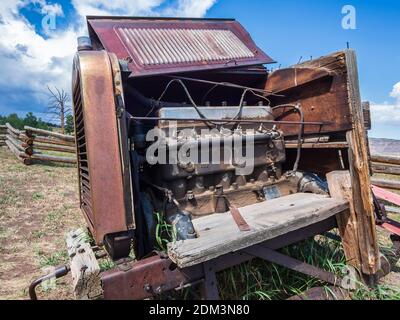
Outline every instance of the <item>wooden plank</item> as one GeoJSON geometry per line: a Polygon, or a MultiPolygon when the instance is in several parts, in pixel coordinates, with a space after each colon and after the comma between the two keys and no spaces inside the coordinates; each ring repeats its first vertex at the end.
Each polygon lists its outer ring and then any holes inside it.
{"type": "Polygon", "coordinates": [[[399,214],[400,214],[400,207],[389,206],[385,206],[386,211],[390,213],[399,214]]]}
{"type": "Polygon", "coordinates": [[[31,159],[35,160],[48,161],[57,162],[74,164],[77,162],[76,158],[68,157],[52,156],[54,155],[40,154],[34,153],[31,157],[31,159]]]}
{"type": "Polygon", "coordinates": [[[400,181],[389,180],[372,177],[371,180],[372,184],[379,187],[384,188],[392,189],[395,190],[400,190],[400,181]]]}
{"type": "Polygon", "coordinates": [[[352,130],[347,132],[347,136],[351,180],[352,190],[354,202],[354,209],[359,227],[358,232],[359,246],[361,254],[362,272],[368,275],[373,275],[377,273],[380,267],[380,254],[377,240],[375,220],[370,177],[370,169],[368,159],[368,149],[366,139],[360,95],[356,55],[354,50],[346,50],[345,55],[348,82],[347,84],[350,112],[352,119],[352,130]]]}
{"type": "Polygon", "coordinates": [[[21,131],[13,127],[8,123],[6,123],[6,126],[8,130],[17,136],[21,133],[21,131]]]}
{"type": "MultiPolygon", "coordinates": [[[[304,130],[305,135],[312,134],[317,134],[350,130],[351,128],[351,118],[348,106],[348,97],[346,88],[347,78],[344,52],[338,52],[326,57],[322,57],[302,64],[293,66],[292,68],[276,70],[268,76],[265,87],[274,92],[285,87],[284,97],[270,96],[273,105],[294,104],[300,104],[305,117],[308,121],[324,119],[328,124],[321,126],[322,127],[305,125],[304,130]],[[320,77],[316,77],[319,73],[320,77]]],[[[274,115],[282,120],[299,120],[299,115],[295,112],[288,112],[290,108],[274,109],[274,115]]],[[[298,135],[299,129],[299,125],[287,125],[283,126],[278,126],[286,137],[298,135]]]]}
{"type": "Polygon", "coordinates": [[[365,129],[368,131],[369,130],[371,130],[371,116],[370,107],[370,103],[369,101],[365,101],[363,102],[362,103],[363,117],[365,129]]]}
{"type": "Polygon", "coordinates": [[[6,139],[6,144],[10,150],[17,158],[20,161],[26,165],[27,165],[31,164],[30,159],[24,152],[22,152],[16,148],[16,147],[11,141],[7,140],[6,139]]]}
{"type": "Polygon", "coordinates": [[[190,240],[176,242],[168,244],[168,255],[181,268],[198,264],[223,255],[227,253],[237,251],[304,227],[326,219],[348,209],[348,203],[344,200],[330,198],[322,195],[298,193],[240,208],[240,212],[250,227],[250,231],[243,232],[239,230],[230,213],[216,214],[196,219],[193,222],[198,238],[190,240]]]}
{"type": "Polygon", "coordinates": [[[391,164],[398,165],[400,165],[400,156],[381,155],[374,154],[371,156],[371,160],[374,162],[391,164]]]}
{"type": "Polygon", "coordinates": [[[42,144],[34,143],[33,146],[34,149],[51,151],[55,151],[69,153],[76,153],[76,149],[75,147],[61,146],[56,145],[42,144]]]}
{"type": "Polygon", "coordinates": [[[381,188],[377,186],[372,186],[373,192],[376,197],[382,200],[384,200],[390,203],[400,206],[400,195],[389,191],[385,189],[381,188]]]}
{"type": "MultiPolygon", "coordinates": [[[[348,146],[347,142],[328,142],[324,143],[303,143],[302,146],[303,149],[316,149],[331,148],[344,149],[348,147],[348,146]]],[[[285,148],[294,149],[298,147],[298,144],[296,143],[285,143],[285,148]]]]}
{"type": "Polygon", "coordinates": [[[347,263],[359,270],[361,269],[361,253],[360,253],[357,223],[357,217],[354,210],[354,204],[351,183],[350,173],[347,171],[335,171],[327,174],[326,177],[328,182],[330,195],[334,198],[339,199],[344,199],[349,202],[349,210],[341,214],[336,216],[338,226],[347,263]]]}
{"type": "Polygon", "coordinates": [[[394,175],[400,175],[400,166],[396,165],[385,164],[379,163],[373,163],[372,166],[372,171],[375,173],[380,173],[394,175]]]}
{"type": "Polygon", "coordinates": [[[11,135],[6,135],[7,140],[8,140],[13,143],[13,144],[16,148],[22,152],[23,152],[30,156],[31,155],[33,154],[33,150],[32,147],[23,142],[18,139],[17,139],[11,135]]]}
{"type": "Polygon", "coordinates": [[[71,261],[70,265],[71,269],[73,289],[76,299],[80,300],[95,299],[101,297],[102,293],[100,273],[100,268],[98,263],[89,243],[87,235],[82,229],[80,229],[68,233],[66,238],[68,253],[71,261]]]}
{"type": "Polygon", "coordinates": [[[40,134],[46,136],[50,136],[66,141],[74,142],[75,141],[75,137],[74,136],[62,134],[54,132],[41,129],[35,128],[28,126],[24,126],[24,130],[25,129],[28,136],[32,135],[33,134],[40,134]]]}

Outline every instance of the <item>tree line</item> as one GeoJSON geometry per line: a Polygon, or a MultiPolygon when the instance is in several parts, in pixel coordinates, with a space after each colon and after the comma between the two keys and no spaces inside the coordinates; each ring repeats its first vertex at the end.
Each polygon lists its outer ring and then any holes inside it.
{"type": "MultiPolygon", "coordinates": [[[[13,127],[18,129],[23,130],[24,126],[29,126],[45,130],[52,131],[57,128],[60,128],[60,126],[53,123],[43,121],[40,117],[36,117],[32,112],[28,112],[24,117],[19,117],[16,113],[12,113],[6,116],[0,115],[0,125],[10,123],[13,127]]],[[[65,123],[65,132],[68,134],[72,134],[74,130],[73,121],[73,115],[67,115],[65,123]]]]}

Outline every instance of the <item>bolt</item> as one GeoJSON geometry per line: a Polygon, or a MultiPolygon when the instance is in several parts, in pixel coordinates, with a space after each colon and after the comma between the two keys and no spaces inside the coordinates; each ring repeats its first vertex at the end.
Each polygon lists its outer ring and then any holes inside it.
{"type": "Polygon", "coordinates": [[[162,286],[158,287],[155,289],[155,293],[158,294],[162,293],[162,288],[160,287],[162,286]]]}
{"type": "Polygon", "coordinates": [[[144,286],[144,290],[147,292],[151,292],[152,290],[150,285],[149,284],[145,284],[144,286]]]}
{"type": "Polygon", "coordinates": [[[194,200],[194,196],[193,191],[188,191],[187,194],[187,199],[190,200],[194,200]]]}

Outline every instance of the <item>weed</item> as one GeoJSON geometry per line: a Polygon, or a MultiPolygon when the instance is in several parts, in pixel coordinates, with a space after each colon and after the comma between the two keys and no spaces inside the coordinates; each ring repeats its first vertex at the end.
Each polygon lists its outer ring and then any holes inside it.
{"type": "Polygon", "coordinates": [[[113,269],[116,265],[111,259],[107,258],[103,259],[102,258],[99,262],[99,266],[101,271],[102,272],[113,269]]]}
{"type": "Polygon", "coordinates": [[[156,236],[157,248],[155,249],[166,252],[167,250],[167,244],[172,241],[173,242],[177,241],[176,240],[176,231],[175,227],[169,224],[164,220],[163,216],[159,213],[155,213],[156,219],[157,219],[156,228],[156,236]]]}
{"type": "Polygon", "coordinates": [[[61,264],[69,262],[68,261],[68,254],[66,250],[58,251],[53,253],[49,255],[45,255],[40,249],[36,253],[38,257],[40,267],[57,266],[61,264]]]}
{"type": "Polygon", "coordinates": [[[40,200],[44,199],[44,195],[42,193],[36,192],[34,194],[33,192],[32,199],[35,200],[40,200]]]}

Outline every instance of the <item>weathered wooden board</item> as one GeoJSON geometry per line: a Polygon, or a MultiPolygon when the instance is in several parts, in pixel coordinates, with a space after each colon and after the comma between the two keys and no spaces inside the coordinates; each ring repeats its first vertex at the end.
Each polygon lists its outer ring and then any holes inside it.
{"type": "Polygon", "coordinates": [[[68,254],[71,260],[71,265],[70,263],[73,283],[73,288],[76,299],[81,300],[94,299],[99,298],[102,294],[100,274],[100,268],[95,256],[88,241],[87,234],[81,229],[69,232],[66,239],[68,251],[68,254]]]}
{"type": "Polygon", "coordinates": [[[321,195],[298,193],[295,194],[248,206],[238,209],[251,228],[251,231],[241,232],[235,223],[230,213],[218,214],[200,218],[193,221],[198,238],[190,240],[174,242],[168,245],[168,255],[178,266],[182,268],[198,264],[226,254],[230,252],[234,252],[304,227],[345,211],[349,208],[347,201],[340,199],[334,199],[321,195]]]}
{"type": "MultiPolygon", "coordinates": [[[[276,70],[269,75],[265,85],[265,89],[283,95],[283,97],[273,96],[269,96],[273,105],[292,104],[300,103],[306,121],[319,121],[323,120],[330,123],[321,127],[317,126],[304,125],[304,134],[316,134],[349,130],[351,129],[351,115],[348,102],[347,79],[347,73],[345,56],[345,52],[338,52],[331,55],[311,60],[291,67],[286,69],[280,69],[276,70]]],[[[274,109],[274,114],[280,120],[299,120],[299,115],[295,112],[289,112],[291,108],[274,109]]],[[[297,135],[300,129],[298,125],[286,125],[280,127],[286,137],[297,135]]]]}
{"type": "Polygon", "coordinates": [[[398,190],[400,190],[400,182],[398,181],[383,179],[372,177],[371,180],[372,184],[379,187],[384,188],[398,190]]]}
{"type": "Polygon", "coordinates": [[[371,187],[370,168],[368,158],[368,149],[362,112],[356,56],[354,50],[346,50],[345,54],[348,78],[348,86],[349,104],[353,122],[353,126],[352,130],[347,132],[347,141],[349,145],[348,153],[349,159],[352,190],[354,202],[354,210],[357,218],[358,226],[358,234],[362,265],[362,272],[368,275],[375,275],[380,267],[380,254],[377,239],[374,210],[371,187]]]}
{"type": "Polygon", "coordinates": [[[349,171],[335,171],[326,175],[330,194],[333,198],[344,199],[349,202],[349,210],[337,216],[336,218],[341,238],[342,238],[342,244],[345,254],[347,263],[359,270],[361,269],[361,256],[359,244],[358,229],[357,217],[354,208],[354,200],[352,192],[351,179],[349,171]]]}

